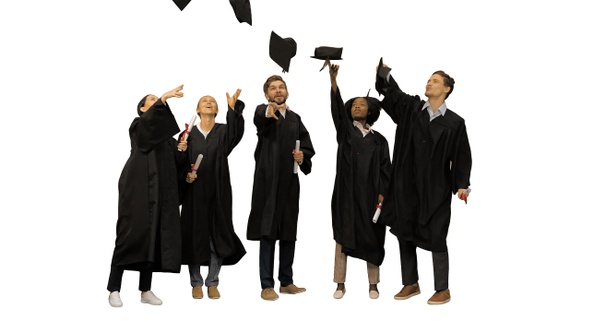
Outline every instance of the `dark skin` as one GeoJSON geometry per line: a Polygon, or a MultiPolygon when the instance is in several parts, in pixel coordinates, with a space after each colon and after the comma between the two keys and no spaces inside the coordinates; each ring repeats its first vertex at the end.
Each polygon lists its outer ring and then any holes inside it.
{"type": "MultiPolygon", "coordinates": [[[[368,106],[364,98],[357,98],[353,103],[351,110],[351,114],[353,119],[359,122],[363,126],[365,126],[368,113],[368,106]]],[[[338,90],[337,79],[339,65],[332,64],[328,61],[330,79],[332,91],[336,92],[338,90]]],[[[345,291],[345,283],[337,283],[337,291],[345,291]]],[[[377,284],[370,284],[369,291],[374,291],[378,293],[377,284]]],[[[378,200],[381,204],[385,196],[381,194],[379,194],[378,200]]]]}

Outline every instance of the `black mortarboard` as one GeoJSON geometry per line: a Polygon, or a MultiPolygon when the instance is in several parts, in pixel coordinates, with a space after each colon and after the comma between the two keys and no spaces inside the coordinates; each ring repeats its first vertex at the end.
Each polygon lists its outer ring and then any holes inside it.
{"type": "Polygon", "coordinates": [[[384,89],[385,82],[387,82],[387,77],[391,70],[391,68],[383,66],[383,57],[382,59],[381,57],[379,62],[376,76],[375,87],[377,91],[380,95],[384,94],[385,90],[384,89]]]}
{"type": "Polygon", "coordinates": [[[283,73],[288,72],[290,64],[290,60],[296,55],[297,45],[295,41],[291,38],[282,38],[273,31],[271,33],[269,45],[269,54],[272,60],[276,62],[280,66],[283,68],[283,73]]]}
{"type": "Polygon", "coordinates": [[[173,0],[174,2],[178,7],[181,11],[189,4],[191,0],[173,0]]]}
{"type": "Polygon", "coordinates": [[[252,19],[250,1],[248,0],[230,0],[230,3],[234,11],[236,17],[239,22],[241,23],[245,22],[252,26],[252,19]]]}
{"type": "Polygon", "coordinates": [[[330,60],[342,60],[341,56],[343,48],[337,48],[333,47],[321,46],[322,47],[317,47],[314,52],[314,56],[311,56],[311,58],[325,60],[323,65],[320,70],[321,72],[330,62],[330,60]]]}

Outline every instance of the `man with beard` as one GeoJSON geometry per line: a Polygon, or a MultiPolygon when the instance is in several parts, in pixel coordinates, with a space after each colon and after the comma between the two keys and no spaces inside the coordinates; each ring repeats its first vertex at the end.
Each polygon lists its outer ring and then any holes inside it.
{"type": "Polygon", "coordinates": [[[449,109],[445,101],[454,89],[454,79],[442,71],[437,71],[432,74],[426,85],[425,95],[428,99],[424,101],[418,96],[412,96],[403,92],[390,74],[390,69],[381,62],[377,68],[376,87],[379,93],[383,94],[382,107],[397,125],[393,157],[393,169],[389,191],[384,200],[383,207],[382,220],[391,227],[390,231],[397,236],[399,244],[403,289],[393,297],[398,300],[404,300],[421,293],[418,282],[417,255],[416,251],[418,247],[432,252],[435,294],[426,303],[431,304],[443,304],[449,302],[451,297],[448,287],[449,262],[447,243],[446,239],[451,217],[451,200],[453,193],[466,202],[469,194],[470,176],[472,163],[471,152],[464,119],[449,109]]]}
{"type": "Polygon", "coordinates": [[[259,269],[262,290],[261,297],[265,300],[277,300],[278,296],[274,289],[275,282],[273,277],[275,245],[279,240],[279,264],[278,275],[281,293],[292,294],[304,292],[305,288],[294,286],[292,264],[293,266],[298,221],[300,185],[297,169],[301,170],[306,175],[310,173],[312,165],[311,159],[315,153],[309,134],[302,121],[300,116],[291,110],[285,102],[289,96],[286,84],[281,76],[272,75],[264,83],[263,90],[268,103],[257,106],[254,116],[254,123],[257,129],[258,142],[255,151],[255,168],[251,208],[247,230],[247,239],[260,242],[259,269]],[[295,148],[299,140],[299,149],[295,148]]]}
{"type": "Polygon", "coordinates": [[[376,98],[362,97],[353,98],[344,103],[336,79],[340,66],[328,64],[330,69],[332,117],[336,128],[338,147],[336,176],[332,199],[332,222],[333,234],[336,245],[334,269],[334,281],[338,285],[333,297],[340,300],[346,292],[345,284],[348,255],[366,261],[369,286],[369,297],[376,300],[379,296],[377,285],[380,280],[379,268],[384,258],[385,225],[372,222],[376,207],[383,201],[383,196],[387,191],[391,169],[391,164],[387,140],[379,133],[371,128],[380,115],[381,106],[376,98]]]}

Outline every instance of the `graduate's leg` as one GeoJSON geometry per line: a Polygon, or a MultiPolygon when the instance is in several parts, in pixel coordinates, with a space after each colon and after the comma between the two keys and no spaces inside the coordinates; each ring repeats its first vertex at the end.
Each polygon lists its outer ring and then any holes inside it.
{"type": "Polygon", "coordinates": [[[222,264],[222,258],[218,257],[212,240],[210,238],[210,255],[209,268],[207,277],[204,284],[208,287],[213,286],[218,286],[219,282],[219,275],[222,264]]]}
{"type": "Polygon", "coordinates": [[[340,284],[344,284],[346,280],[347,262],[347,255],[342,252],[342,245],[336,242],[335,254],[334,267],[334,277],[333,282],[340,284]]]}
{"type": "Polygon", "coordinates": [[[411,285],[417,283],[419,278],[418,274],[416,246],[414,242],[410,241],[406,241],[398,239],[400,251],[400,260],[401,266],[402,282],[404,286],[411,285]]]}
{"type": "Polygon", "coordinates": [[[380,281],[380,267],[369,262],[367,262],[367,266],[368,280],[371,285],[375,285],[379,283],[380,281]]]}
{"type": "Polygon", "coordinates": [[[285,241],[281,240],[279,243],[280,250],[279,257],[279,279],[281,287],[285,287],[293,283],[293,271],[292,267],[294,262],[295,248],[295,241],[285,241]]]}
{"type": "Polygon", "coordinates": [[[274,288],[274,277],[273,279],[274,264],[275,246],[276,240],[263,239],[260,240],[259,265],[259,270],[261,285],[262,289],[269,288],[274,288]]]}
{"type": "Polygon", "coordinates": [[[448,289],[449,264],[449,259],[448,252],[433,252],[432,255],[433,261],[434,283],[435,291],[440,291],[448,289]]]}
{"type": "Polygon", "coordinates": [[[433,268],[434,278],[434,283],[435,291],[440,291],[448,289],[449,263],[448,249],[446,240],[450,223],[451,214],[450,199],[448,204],[442,206],[433,216],[430,224],[431,230],[431,234],[433,234],[432,249],[433,268]]]}
{"type": "Polygon", "coordinates": [[[110,292],[118,291],[120,292],[124,270],[123,268],[116,266],[111,266],[111,269],[107,286],[107,290],[110,292]]]}
{"type": "Polygon", "coordinates": [[[189,273],[190,277],[190,283],[192,287],[201,286],[203,286],[204,283],[203,278],[200,272],[200,264],[188,264],[189,273]]]}
{"type": "Polygon", "coordinates": [[[152,279],[153,273],[152,269],[148,267],[144,268],[139,271],[139,289],[140,291],[145,292],[151,290],[152,279]]]}

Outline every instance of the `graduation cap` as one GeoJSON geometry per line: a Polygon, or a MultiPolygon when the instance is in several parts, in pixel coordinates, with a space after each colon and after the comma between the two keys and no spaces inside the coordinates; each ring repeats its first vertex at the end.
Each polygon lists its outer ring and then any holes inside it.
{"type": "Polygon", "coordinates": [[[288,72],[290,64],[290,60],[296,55],[297,45],[295,41],[291,38],[282,38],[273,31],[271,33],[269,45],[269,54],[272,60],[276,63],[283,68],[283,73],[288,72]]]}
{"type": "Polygon", "coordinates": [[[234,13],[238,21],[241,23],[245,22],[252,26],[252,19],[250,1],[248,0],[231,0],[229,1],[234,11],[234,13]]]}
{"type": "Polygon", "coordinates": [[[323,65],[320,70],[321,72],[330,62],[330,60],[342,60],[341,56],[343,48],[337,48],[333,47],[321,46],[322,47],[317,47],[314,52],[314,56],[311,56],[311,58],[319,59],[321,60],[325,60],[323,65]]]}
{"type": "Polygon", "coordinates": [[[191,0],[173,0],[174,2],[178,7],[181,11],[189,4],[191,0]]]}
{"type": "Polygon", "coordinates": [[[387,78],[391,70],[391,68],[383,66],[383,58],[380,58],[380,60],[378,66],[376,77],[375,87],[377,91],[380,95],[384,94],[385,90],[384,89],[385,82],[387,82],[387,78]]]}

